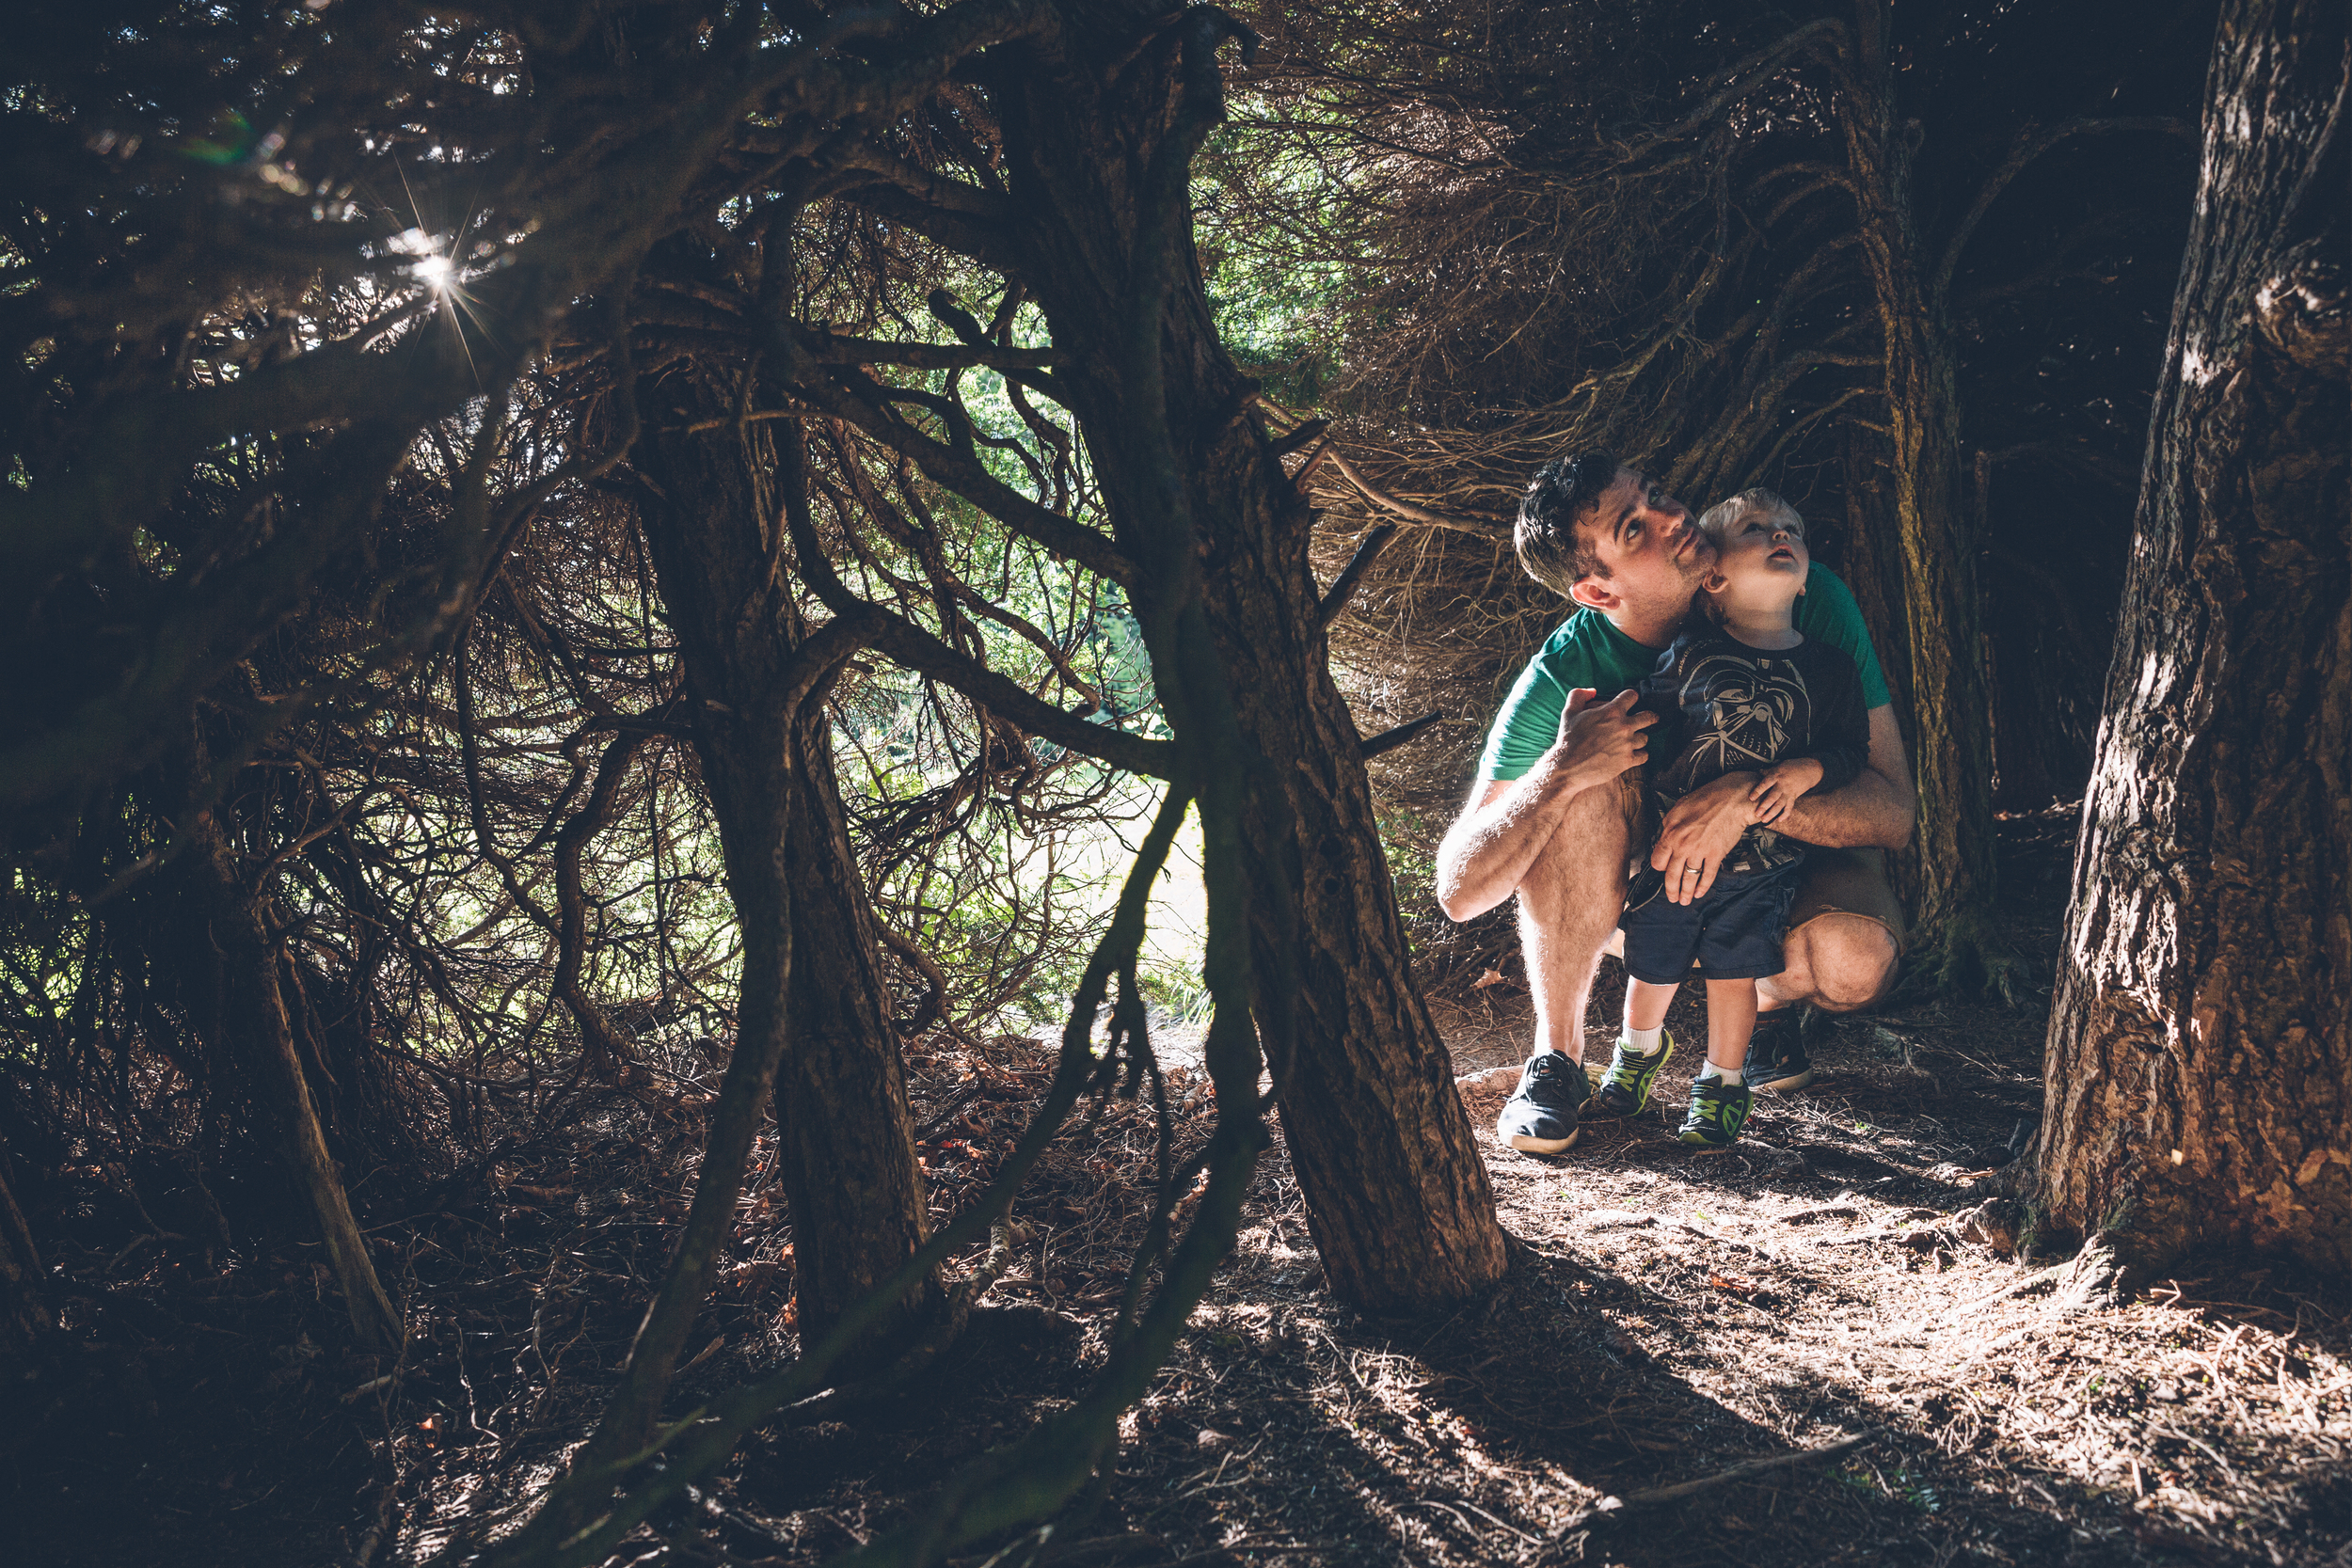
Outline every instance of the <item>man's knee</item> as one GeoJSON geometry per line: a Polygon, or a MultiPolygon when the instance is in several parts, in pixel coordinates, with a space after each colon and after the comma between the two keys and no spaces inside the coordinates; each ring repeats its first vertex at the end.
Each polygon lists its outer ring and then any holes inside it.
{"type": "Polygon", "coordinates": [[[1892,931],[1878,919],[1852,913],[1835,912],[1820,914],[1788,934],[1789,978],[1802,980],[1804,998],[1825,1011],[1843,1012],[1867,1007],[1881,999],[1894,983],[1900,948],[1892,931]]]}

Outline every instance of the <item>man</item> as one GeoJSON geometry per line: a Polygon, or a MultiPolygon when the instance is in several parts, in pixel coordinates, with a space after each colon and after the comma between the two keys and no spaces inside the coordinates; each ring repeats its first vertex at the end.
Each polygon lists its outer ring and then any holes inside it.
{"type": "MultiPolygon", "coordinates": [[[[1522,672],[1490,735],[1470,801],[1440,845],[1436,877],[1439,902],[1451,918],[1464,922],[1518,895],[1523,952],[1537,1019],[1534,1052],[1498,1125],[1499,1137],[1528,1152],[1558,1153],[1574,1143],[1590,1085],[1582,1067],[1582,1021],[1600,956],[1614,935],[1628,882],[1629,857],[1645,847],[1641,775],[1650,714],[1633,711],[1634,687],[1674,640],[1715,548],[1659,483],[1590,451],[1547,464],[1534,478],[1518,513],[1515,543],[1523,567],[1580,607],[1522,672]]],[[[1838,1012],[1868,1006],[1888,987],[1900,948],[1900,916],[1877,851],[1908,842],[1916,800],[1881,670],[1850,593],[1824,567],[1812,566],[1797,629],[1846,651],[1861,672],[1868,736],[1866,768],[1843,788],[1802,798],[1778,826],[1792,837],[1825,849],[1811,859],[1789,919],[1783,973],[1759,982],[1760,1013],[1744,1071],[1748,1085],[1769,1092],[1800,1089],[1813,1078],[1795,1027],[1803,1002],[1838,1012]]],[[[1673,899],[1689,903],[1711,889],[1720,863],[1754,818],[1754,773],[1733,772],[1684,798],[1666,813],[1646,847],[1673,899]]]]}

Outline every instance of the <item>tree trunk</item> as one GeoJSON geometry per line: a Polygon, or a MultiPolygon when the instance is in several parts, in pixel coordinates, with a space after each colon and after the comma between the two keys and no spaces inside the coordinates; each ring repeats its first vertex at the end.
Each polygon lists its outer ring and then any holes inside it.
{"type": "Polygon", "coordinates": [[[1207,537],[1208,603],[1246,736],[1273,763],[1286,793],[1288,822],[1253,821],[1253,852],[1294,891],[1300,939],[1295,998],[1297,1057],[1281,1075],[1280,1121],[1327,1277],[1340,1295],[1373,1312],[1415,1312],[1455,1303],[1501,1276],[1507,1261],[1487,1173],[1454,1084],[1453,1062],[1416,984],[1352,716],[1332,677],[1306,551],[1311,517],[1251,422],[1236,418],[1193,452],[1197,515],[1207,537]]]}
{"type": "MultiPolygon", "coordinates": [[[[1849,426],[1842,440],[1847,531],[1837,570],[1856,599],[1889,689],[1891,709],[1908,754],[1915,752],[1910,659],[1911,641],[1905,610],[1899,533],[1883,436],[1849,426]]],[[[1886,852],[1885,866],[1895,893],[1915,918],[1920,906],[1919,844],[1916,834],[1903,847],[1886,852]]]]}
{"type": "Polygon", "coordinates": [[[2040,1205],[2054,1230],[2110,1233],[2123,1263],[2158,1268],[2193,1246],[2283,1248],[2337,1275],[2352,1265],[2352,903],[2345,874],[2352,847],[2351,572],[2347,565],[2352,398],[2347,397],[2346,21],[2342,5],[2312,0],[2233,0],[2223,10],[2209,82],[2202,174],[2158,394],[2048,1038],[2040,1205]]]}
{"type": "MultiPolygon", "coordinates": [[[[1307,551],[1311,515],[1248,413],[1253,390],[1216,339],[1187,221],[1155,229],[1146,201],[1156,157],[1188,152],[1172,145],[1192,109],[1105,86],[1082,47],[1063,59],[997,75],[990,84],[1005,127],[1010,191],[1023,218],[1017,267],[1071,361],[1058,377],[1084,429],[1120,546],[1141,562],[1160,558],[1152,520],[1170,514],[1153,473],[1126,442],[1098,438],[1146,418],[1118,355],[1134,335],[1126,309],[1140,269],[1173,263],[1159,350],[1166,408],[1203,576],[1210,630],[1247,743],[1265,759],[1281,799],[1260,798],[1247,824],[1258,983],[1293,988],[1259,1009],[1287,1008],[1295,1020],[1295,1059],[1274,1062],[1285,1135],[1329,1282],[1340,1295],[1373,1312],[1410,1312],[1455,1303],[1502,1275],[1507,1259],[1486,1169],[1452,1082],[1451,1060],[1414,984],[1353,720],[1330,674],[1307,551]]],[[[1149,20],[1139,6],[1069,12],[1071,34],[1093,34],[1107,53],[1149,20]]],[[[1133,592],[1145,615],[1160,584],[1139,580],[1133,592]]]]}
{"type": "Polygon", "coordinates": [[[1925,274],[1910,182],[1911,130],[1895,110],[1896,66],[1878,7],[1866,5],[1858,10],[1856,89],[1840,97],[1840,116],[1858,209],[1858,229],[1883,328],[1894,488],[1902,563],[1902,603],[1909,641],[1912,759],[1918,789],[1919,940],[1932,946],[1939,985],[2010,984],[2012,958],[1992,911],[1996,892],[1989,721],[1975,564],[1963,473],[1956,351],[1943,300],[1932,295],[1925,274]]]}
{"type": "Polygon", "coordinates": [[[254,1086],[261,1124],[267,1129],[318,1228],[328,1263],[340,1284],[356,1341],[370,1350],[393,1351],[403,1341],[403,1322],[380,1284],[352,1213],[340,1170],[330,1153],[301,1064],[279,983],[278,944],[267,926],[259,896],[244,885],[228,835],[210,812],[193,816],[193,847],[211,887],[213,938],[227,958],[223,1025],[254,1086]]]}
{"type": "Polygon", "coordinates": [[[39,1342],[56,1323],[47,1296],[46,1277],[31,1235],[8,1182],[6,1151],[0,1148],[0,1397],[8,1394],[32,1359],[39,1342]]]}
{"type": "MultiPolygon", "coordinates": [[[[777,486],[801,483],[796,430],[776,441],[784,459],[772,483],[764,476],[770,437],[760,426],[690,434],[684,426],[729,412],[726,395],[683,372],[643,388],[647,431],[637,445],[636,469],[657,488],[639,503],[664,602],[681,646],[702,769],[713,801],[745,952],[737,1055],[768,1060],[784,1142],[784,1179],[792,1212],[799,1323],[808,1343],[917,1250],[927,1237],[927,1203],[914,1156],[903,1073],[867,899],[851,856],[820,692],[835,667],[809,638],[779,562],[777,486]]],[[[873,1338],[879,1347],[934,1307],[936,1292],[916,1293],[873,1338]]],[[[739,1174],[743,1150],[727,1149],[739,1174]]]]}
{"type": "Polygon", "coordinates": [[[620,786],[646,737],[642,734],[624,734],[606,743],[586,801],[557,833],[552,845],[557,895],[558,961],[549,984],[550,994],[564,1005],[580,1031],[582,1050],[592,1071],[609,1081],[628,1082],[628,1053],[613,1025],[587,990],[585,983],[588,898],[583,885],[582,861],[585,845],[612,823],[620,786]]]}

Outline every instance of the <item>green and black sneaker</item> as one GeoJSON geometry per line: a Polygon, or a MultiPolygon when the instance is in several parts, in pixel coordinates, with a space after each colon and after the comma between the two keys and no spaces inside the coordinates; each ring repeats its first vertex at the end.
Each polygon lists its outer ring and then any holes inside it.
{"type": "Polygon", "coordinates": [[[1692,1085],[1688,1110],[1678,1134],[1681,1142],[1700,1151],[1723,1151],[1732,1147],[1750,1113],[1754,1096],[1746,1085],[1729,1085],[1717,1076],[1696,1080],[1692,1085]]]}
{"type": "Polygon", "coordinates": [[[1670,1034],[1661,1033],[1660,1050],[1647,1055],[1633,1053],[1622,1036],[1614,1046],[1611,1062],[1584,1114],[1596,1117],[1625,1117],[1636,1116],[1647,1106],[1655,1076],[1672,1054],[1673,1045],[1670,1034]]]}

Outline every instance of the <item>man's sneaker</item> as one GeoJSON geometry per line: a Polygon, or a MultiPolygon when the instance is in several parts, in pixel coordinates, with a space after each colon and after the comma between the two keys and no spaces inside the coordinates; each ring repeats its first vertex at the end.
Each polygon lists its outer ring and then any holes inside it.
{"type": "Polygon", "coordinates": [[[1591,1085],[1581,1064],[1554,1050],[1537,1053],[1528,1061],[1516,1092],[1501,1110],[1496,1134],[1512,1148],[1534,1153],[1552,1154],[1562,1152],[1575,1143],[1579,1131],[1580,1110],[1591,1093],[1591,1085]]]}
{"type": "Polygon", "coordinates": [[[1719,1151],[1731,1148],[1749,1115],[1753,1098],[1746,1085],[1732,1086],[1719,1077],[1698,1079],[1692,1085],[1689,1107],[1678,1133],[1680,1141],[1702,1151],[1719,1151]]]}
{"type": "Polygon", "coordinates": [[[1585,1115],[1596,1117],[1626,1117],[1637,1115],[1648,1104],[1653,1080],[1673,1052],[1671,1035],[1661,1032],[1660,1050],[1646,1056],[1631,1052],[1622,1037],[1614,1046],[1609,1069],[1595,1092],[1585,1115]]]}
{"type": "Polygon", "coordinates": [[[1746,1085],[1760,1092],[1788,1092],[1804,1087],[1814,1082],[1815,1072],[1802,1044],[1801,1004],[1759,1014],[1752,1035],[1742,1075],[1746,1085]]]}

